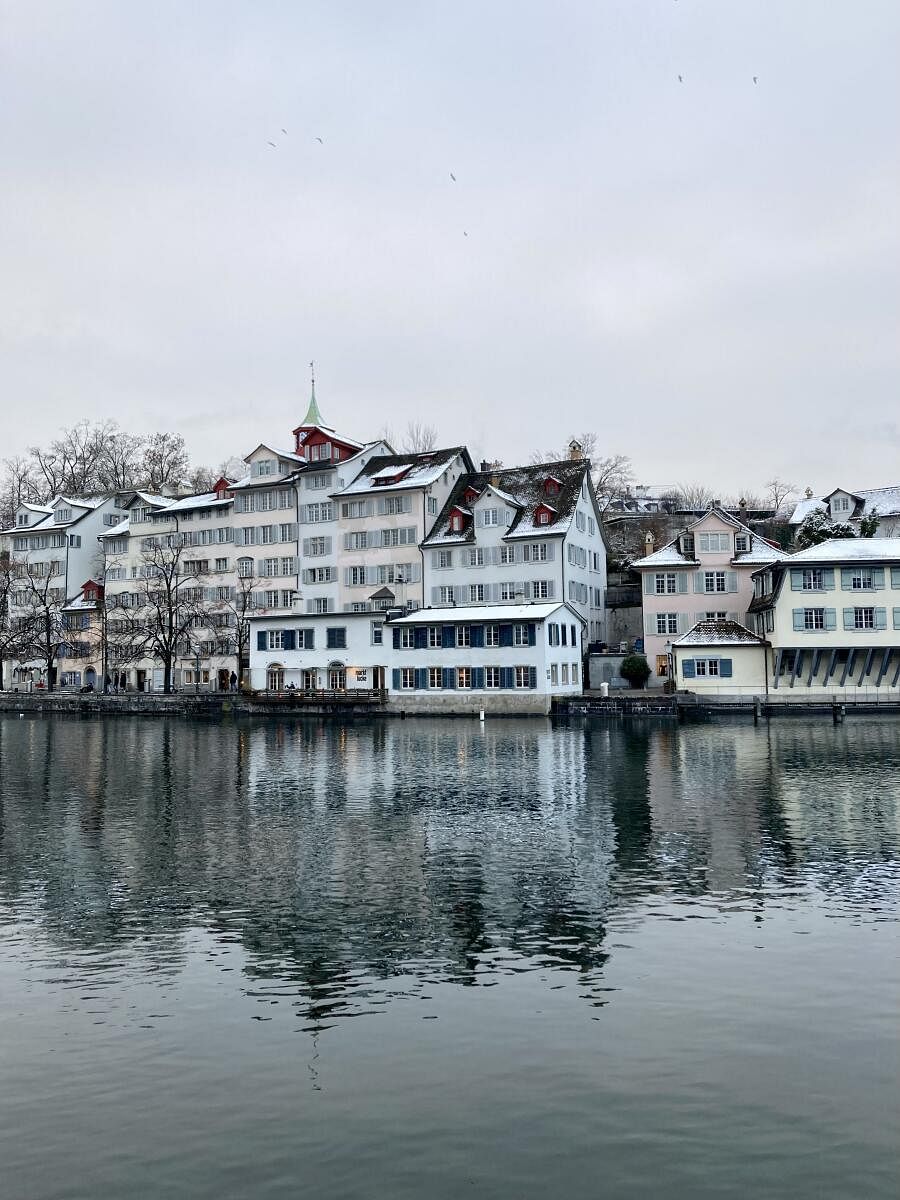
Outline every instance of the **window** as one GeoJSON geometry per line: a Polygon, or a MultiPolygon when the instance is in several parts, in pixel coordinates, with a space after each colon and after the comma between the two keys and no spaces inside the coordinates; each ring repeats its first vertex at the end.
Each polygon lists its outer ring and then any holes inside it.
{"type": "Polygon", "coordinates": [[[857,607],[853,609],[854,616],[853,627],[857,629],[875,629],[875,610],[871,607],[857,607]]]}
{"type": "Polygon", "coordinates": [[[715,659],[694,659],[695,674],[699,677],[716,677],[720,675],[719,666],[719,660],[715,659]]]}
{"type": "Polygon", "coordinates": [[[427,501],[427,508],[428,514],[433,516],[437,514],[437,501],[436,497],[428,496],[427,501]]]}
{"type": "Polygon", "coordinates": [[[452,586],[442,586],[438,589],[439,603],[443,605],[454,604],[454,590],[452,586]]]}
{"type": "Polygon", "coordinates": [[[370,639],[372,645],[383,645],[383,622],[379,621],[372,621],[370,625],[370,639]]]}
{"type": "Polygon", "coordinates": [[[500,523],[500,509],[493,508],[483,510],[483,524],[486,526],[498,526],[500,523]]]}
{"type": "Polygon", "coordinates": [[[469,549],[468,554],[468,565],[471,567],[480,567],[484,565],[484,548],[474,547],[469,549]]]}
{"type": "Polygon", "coordinates": [[[357,566],[348,568],[348,577],[347,582],[349,587],[366,586],[366,568],[362,566],[357,566]]]}
{"type": "Polygon", "coordinates": [[[269,630],[267,637],[267,647],[269,650],[284,649],[284,630],[269,630]]]}
{"type": "Polygon", "coordinates": [[[450,529],[454,532],[458,532],[462,530],[463,524],[463,518],[461,514],[455,513],[451,515],[450,524],[450,529]]]}
{"type": "Polygon", "coordinates": [[[550,681],[553,686],[557,685],[559,681],[558,665],[556,663],[552,663],[550,669],[550,681]]]}
{"type": "Polygon", "coordinates": [[[320,556],[328,553],[327,546],[328,540],[324,537],[313,537],[308,539],[308,556],[320,556]]]}
{"type": "Polygon", "coordinates": [[[719,592],[723,593],[727,590],[726,585],[726,571],[706,571],[704,574],[704,590],[708,593],[715,592],[719,592]]]}
{"type": "Polygon", "coordinates": [[[229,562],[228,558],[215,558],[215,570],[218,572],[227,572],[229,562]]]}
{"type": "Polygon", "coordinates": [[[324,490],[331,486],[332,482],[332,476],[329,472],[322,474],[315,474],[310,477],[308,481],[308,487],[313,490],[324,490]]]}
{"type": "Polygon", "coordinates": [[[411,496],[384,496],[379,498],[378,510],[380,514],[387,515],[395,515],[411,511],[411,496]]]}
{"type": "Polygon", "coordinates": [[[515,561],[515,547],[510,545],[505,545],[500,547],[500,561],[501,565],[512,565],[515,561]]]}
{"type": "Polygon", "coordinates": [[[831,501],[831,508],[833,512],[845,512],[849,510],[850,504],[848,497],[837,496],[839,497],[833,497],[831,501]]]}
{"type": "Polygon", "coordinates": [[[472,685],[472,677],[471,668],[467,667],[462,667],[457,669],[457,687],[460,689],[471,689],[472,685]]]}
{"type": "Polygon", "coordinates": [[[576,512],[576,528],[580,531],[585,531],[586,523],[585,515],[582,511],[578,510],[576,512]]]}
{"type": "MultiPolygon", "coordinates": [[[[350,501],[341,503],[341,514],[343,518],[360,518],[371,514],[372,510],[370,501],[350,501]]],[[[318,505],[307,505],[308,509],[318,508],[318,505]]],[[[311,520],[315,518],[307,518],[311,520]]]]}
{"type": "Polygon", "coordinates": [[[368,535],[367,531],[360,531],[348,533],[345,540],[346,548],[350,550],[362,550],[368,548],[368,535]]]}
{"type": "Polygon", "coordinates": [[[871,568],[860,567],[852,569],[851,580],[851,590],[873,590],[875,585],[875,581],[873,572],[871,568]]]}
{"type": "Polygon", "coordinates": [[[64,523],[71,520],[71,509],[62,507],[55,509],[54,520],[57,523],[64,523]]]}
{"type": "Polygon", "coordinates": [[[326,646],[330,649],[342,649],[346,648],[346,627],[330,627],[326,629],[326,646]]]}
{"type": "Polygon", "coordinates": [[[728,534],[724,533],[699,533],[699,548],[701,552],[714,553],[721,553],[730,551],[730,539],[728,534]]]}
{"type": "Polygon", "coordinates": [[[735,535],[735,552],[739,554],[748,552],[750,547],[750,542],[749,535],[739,533],[735,535]]]}
{"type": "Polygon", "coordinates": [[[658,573],[655,576],[655,594],[675,594],[677,589],[677,579],[675,571],[674,572],[658,573]]]}
{"type": "Polygon", "coordinates": [[[727,612],[722,610],[707,610],[704,615],[705,619],[710,620],[727,620],[727,612]]]}
{"type": "Polygon", "coordinates": [[[483,584],[473,584],[468,586],[468,598],[470,603],[480,603],[484,602],[485,596],[485,589],[483,584]]]}
{"type": "Polygon", "coordinates": [[[325,614],[329,612],[329,599],[320,597],[321,598],[315,598],[312,603],[312,609],[313,613],[321,614],[325,614]]]}
{"type": "Polygon", "coordinates": [[[471,627],[467,625],[458,625],[456,628],[456,645],[459,647],[469,647],[471,644],[471,627]]]}
{"type": "Polygon", "coordinates": [[[402,690],[411,690],[415,688],[415,677],[416,673],[414,668],[401,668],[400,673],[400,685],[402,690]]]}
{"type": "Polygon", "coordinates": [[[569,681],[568,664],[563,663],[565,664],[561,664],[560,673],[560,680],[562,684],[566,685],[569,681]]]}
{"type": "Polygon", "coordinates": [[[513,642],[514,646],[524,646],[529,644],[529,629],[527,624],[522,623],[518,623],[513,625],[513,642]]]}
{"type": "Polygon", "coordinates": [[[436,553],[436,558],[435,563],[436,567],[443,569],[452,567],[452,551],[448,550],[441,550],[436,553]]]}
{"type": "Polygon", "coordinates": [[[824,608],[806,608],[804,611],[804,629],[809,630],[821,630],[825,628],[824,608]]]}
{"type": "Polygon", "coordinates": [[[440,626],[428,626],[428,644],[429,648],[440,648],[442,645],[442,635],[440,626]]]}
{"type": "Polygon", "coordinates": [[[825,586],[825,578],[823,569],[803,569],[802,579],[803,590],[812,591],[824,590],[825,586]]]}
{"type": "MultiPolygon", "coordinates": [[[[311,503],[304,506],[304,518],[307,523],[315,523],[325,521],[330,521],[334,519],[334,506],[332,502],[328,501],[324,501],[319,503],[311,503]]],[[[343,505],[342,508],[347,508],[347,505],[343,505]]]]}
{"type": "Polygon", "coordinates": [[[548,623],[547,627],[548,635],[548,645],[560,645],[560,629],[558,624],[554,623],[548,623]]]}
{"type": "Polygon", "coordinates": [[[499,625],[488,625],[485,629],[485,647],[498,647],[500,643],[499,625]]]}
{"type": "Polygon", "coordinates": [[[515,599],[516,584],[511,582],[501,582],[500,587],[500,601],[511,601],[515,599]]]}
{"type": "Polygon", "coordinates": [[[532,562],[544,562],[548,561],[548,547],[545,541],[541,543],[533,543],[525,547],[525,558],[532,562]]]}
{"type": "Polygon", "coordinates": [[[678,613],[656,613],[656,634],[661,635],[674,634],[678,632],[678,613]]]}
{"type": "Polygon", "coordinates": [[[579,679],[579,665],[576,663],[571,663],[571,682],[574,684],[578,683],[579,679]]]}
{"type": "Polygon", "coordinates": [[[411,627],[405,627],[400,630],[399,646],[403,649],[412,649],[415,645],[415,630],[411,627]]]}
{"type": "Polygon", "coordinates": [[[267,459],[256,462],[253,467],[253,474],[258,477],[274,475],[277,469],[277,465],[276,461],[267,459]]]}
{"type": "Polygon", "coordinates": [[[550,598],[552,593],[552,586],[550,582],[546,580],[536,580],[531,582],[531,596],[533,600],[550,598]]]}
{"type": "Polygon", "coordinates": [[[537,519],[537,523],[540,525],[547,525],[550,521],[550,516],[548,511],[544,509],[538,510],[537,519]]]}
{"type": "Polygon", "coordinates": [[[430,667],[428,670],[428,685],[430,689],[439,689],[443,687],[443,675],[442,668],[438,667],[430,667]]]}
{"type": "Polygon", "coordinates": [[[485,688],[490,689],[499,689],[501,685],[500,668],[497,666],[489,666],[484,668],[485,678],[485,688]]]}
{"type": "Polygon", "coordinates": [[[530,687],[530,668],[527,666],[516,666],[514,669],[514,686],[517,688],[526,688],[530,687]]]}

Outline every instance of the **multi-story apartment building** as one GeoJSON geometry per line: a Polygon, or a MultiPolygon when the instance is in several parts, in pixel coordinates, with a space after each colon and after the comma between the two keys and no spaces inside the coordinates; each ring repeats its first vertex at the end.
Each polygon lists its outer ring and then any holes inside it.
{"type": "Polygon", "coordinates": [[[461,476],[474,469],[466,447],[459,446],[419,453],[397,455],[381,454],[372,456],[352,482],[333,493],[337,522],[337,609],[342,612],[368,612],[390,607],[419,608],[424,603],[422,552],[420,548],[461,476]]]}
{"type": "Polygon", "coordinates": [[[587,460],[578,458],[554,463],[468,472],[460,476],[423,545],[425,569],[425,601],[431,606],[554,600],[567,602],[583,620],[590,642],[605,640],[606,545],[587,460]]]}
{"type": "MultiPolygon", "coordinates": [[[[2,535],[16,580],[11,596],[10,619],[24,626],[40,617],[46,628],[53,625],[53,640],[61,642],[62,610],[68,599],[79,593],[83,583],[102,575],[102,558],[97,539],[102,532],[119,523],[123,516],[122,496],[87,498],[57,496],[47,507],[25,504],[17,508],[15,524],[2,535]]],[[[47,662],[32,650],[13,660],[12,682],[29,679],[51,685],[56,679],[46,680],[47,662]]],[[[57,669],[55,662],[50,668],[55,677],[57,669]]]]}
{"type": "Polygon", "coordinates": [[[762,538],[737,519],[715,506],[665,546],[648,554],[631,565],[642,575],[645,653],[652,671],[651,682],[665,680],[669,674],[671,644],[699,622],[708,620],[729,621],[748,625],[747,613],[754,594],[752,575],[759,567],[789,558],[784,551],[762,538]]]}
{"type": "Polygon", "coordinates": [[[75,688],[88,687],[103,691],[106,670],[104,636],[104,586],[96,579],[86,580],[77,596],[69,599],[61,609],[61,628],[63,640],[59,646],[57,662],[58,679],[61,687],[75,688]]]}

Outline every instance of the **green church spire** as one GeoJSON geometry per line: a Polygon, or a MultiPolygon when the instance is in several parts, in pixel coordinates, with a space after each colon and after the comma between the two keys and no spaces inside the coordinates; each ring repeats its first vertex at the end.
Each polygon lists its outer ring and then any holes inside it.
{"type": "Polygon", "coordinates": [[[311,374],[311,397],[309,406],[301,427],[313,426],[324,427],[325,425],[318,406],[315,393],[315,385],[314,362],[310,362],[311,374]]]}

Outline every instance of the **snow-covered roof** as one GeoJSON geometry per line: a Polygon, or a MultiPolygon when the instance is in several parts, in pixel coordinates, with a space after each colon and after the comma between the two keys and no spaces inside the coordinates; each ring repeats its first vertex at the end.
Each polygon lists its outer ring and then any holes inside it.
{"type": "Polygon", "coordinates": [[[459,606],[445,606],[420,609],[390,621],[390,625],[407,624],[434,624],[442,622],[517,621],[542,621],[563,608],[573,617],[582,620],[564,601],[543,603],[494,604],[459,606]]]}
{"type": "Polygon", "coordinates": [[[205,508],[226,507],[233,503],[232,498],[220,498],[216,492],[209,492],[181,498],[165,505],[161,515],[182,512],[188,510],[205,508]]]}
{"type": "Polygon", "coordinates": [[[632,563],[632,567],[639,569],[647,567],[668,566],[676,565],[696,567],[699,563],[694,559],[690,559],[681,553],[676,543],[673,542],[632,563]]]}
{"type": "Polygon", "coordinates": [[[124,535],[129,531],[130,525],[130,519],[126,518],[115,526],[102,532],[98,536],[98,540],[108,538],[113,538],[124,535]]]}
{"type": "Polygon", "coordinates": [[[307,461],[306,457],[293,451],[289,451],[281,450],[267,443],[260,443],[247,455],[243,459],[244,462],[249,462],[252,456],[260,450],[264,450],[286,460],[290,461],[298,465],[305,465],[307,461]]]}
{"type": "Polygon", "coordinates": [[[900,562],[900,538],[877,538],[832,539],[787,556],[786,565],[815,563],[868,562],[900,562]]]}
{"type": "Polygon", "coordinates": [[[735,563],[759,565],[763,565],[789,558],[790,554],[779,547],[773,545],[754,534],[750,551],[740,554],[736,554],[733,560],[735,563]]]}
{"type": "MultiPolygon", "coordinates": [[[[377,455],[372,457],[355,480],[334,495],[347,496],[406,490],[429,486],[438,480],[453,460],[460,455],[464,455],[464,466],[468,460],[468,453],[464,447],[451,447],[419,454],[393,455],[377,455]],[[391,479],[395,476],[400,476],[395,483],[378,481],[391,479]]],[[[344,463],[317,463],[319,469],[338,468],[344,463]]]]}
{"type": "Polygon", "coordinates": [[[682,636],[673,642],[673,646],[763,645],[765,641],[734,620],[701,620],[682,636]]]}
{"type": "Polygon", "coordinates": [[[900,515],[900,484],[884,487],[854,491],[839,488],[834,490],[824,497],[808,497],[798,502],[789,520],[790,525],[799,525],[813,511],[829,512],[829,501],[834,494],[843,493],[850,497],[856,502],[852,511],[841,515],[842,519],[855,520],[871,514],[875,511],[882,517],[900,515]]]}

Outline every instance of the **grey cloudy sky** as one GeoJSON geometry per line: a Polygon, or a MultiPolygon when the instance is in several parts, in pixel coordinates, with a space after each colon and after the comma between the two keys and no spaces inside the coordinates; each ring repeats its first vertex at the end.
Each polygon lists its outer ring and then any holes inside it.
{"type": "Polygon", "coordinates": [[[900,482],[898,390],[898,163],[900,7],[895,0],[655,0],[390,2],[128,2],[0,0],[0,454],[12,454],[79,417],[114,417],[137,433],[164,426],[183,433],[196,460],[214,463],[263,439],[286,442],[308,399],[308,360],[316,358],[320,406],[333,425],[362,438],[418,418],[437,425],[443,443],[466,441],[474,453],[513,462],[577,429],[596,429],[602,453],[630,453],[642,482],[708,481],[724,493],[780,475],[818,488],[900,482]]]}

